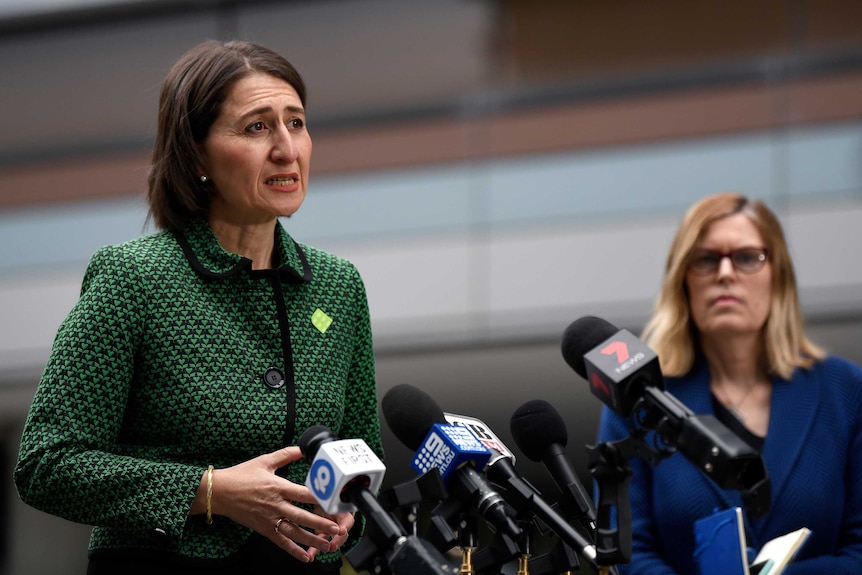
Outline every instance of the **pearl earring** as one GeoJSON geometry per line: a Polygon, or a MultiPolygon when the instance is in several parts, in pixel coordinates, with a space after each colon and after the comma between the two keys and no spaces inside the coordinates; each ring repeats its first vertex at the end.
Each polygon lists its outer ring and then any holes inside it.
{"type": "Polygon", "coordinates": [[[200,181],[203,183],[205,183],[208,181],[208,177],[205,175],[201,175],[200,177],[200,181]]]}

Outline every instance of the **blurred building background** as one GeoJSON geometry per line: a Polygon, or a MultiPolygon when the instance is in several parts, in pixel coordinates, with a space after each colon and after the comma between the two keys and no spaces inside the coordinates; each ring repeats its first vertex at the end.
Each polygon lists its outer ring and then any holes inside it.
{"type": "MultiPolygon", "coordinates": [[[[862,362],[862,6],[854,0],[281,0],[0,0],[0,495],[0,574],[83,573],[88,529],[24,507],[10,480],[22,424],[57,326],[75,301],[86,261],[97,247],[147,234],[143,193],[161,81],[176,57],[204,38],[244,38],[275,48],[297,66],[307,81],[309,126],[314,140],[311,187],[304,207],[284,225],[294,237],[355,261],[367,284],[375,334],[380,395],[399,382],[426,389],[445,410],[480,418],[513,448],[508,422],[514,409],[530,399],[548,399],[567,420],[570,454],[585,483],[589,481],[584,447],[593,440],[600,404],[562,360],[559,338],[570,321],[593,314],[638,333],[651,309],[671,235],[685,208],[704,195],[732,189],[766,200],[785,224],[797,271],[806,321],[814,339],[837,354],[862,362]]],[[[406,450],[384,427],[389,483],[410,479],[406,450]]],[[[552,493],[544,468],[521,457],[517,468],[538,485],[552,493]]]]}

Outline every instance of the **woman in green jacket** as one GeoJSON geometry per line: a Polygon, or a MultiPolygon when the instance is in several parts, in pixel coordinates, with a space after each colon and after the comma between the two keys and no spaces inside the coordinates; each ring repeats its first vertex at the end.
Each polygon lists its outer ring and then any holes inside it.
{"type": "Polygon", "coordinates": [[[325,425],[340,437],[363,439],[382,457],[370,320],[364,285],[355,267],[344,259],[296,242],[287,234],[277,218],[294,215],[306,195],[312,144],[306,125],[304,83],[292,65],[276,53],[252,43],[208,41],[192,49],[173,66],[161,91],[157,134],[148,186],[149,215],[160,232],[98,251],[89,262],[79,300],[60,327],[25,425],[14,479],[21,497],[29,505],[72,521],[93,525],[88,573],[273,573],[339,573],[340,551],[356,542],[353,514],[328,515],[317,509],[304,481],[309,468],[296,445],[300,435],[311,425],[325,425]]]}

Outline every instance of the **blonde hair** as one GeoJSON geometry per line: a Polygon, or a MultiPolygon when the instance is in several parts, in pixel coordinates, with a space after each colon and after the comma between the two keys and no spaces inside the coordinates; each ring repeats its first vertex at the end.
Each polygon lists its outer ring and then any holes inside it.
{"type": "Polygon", "coordinates": [[[692,206],[684,216],[673,240],[667,257],[663,282],[651,316],[642,334],[644,341],[659,355],[663,373],[667,376],[681,376],[689,372],[693,365],[698,347],[698,331],[691,318],[689,300],[685,282],[688,261],[692,251],[710,225],[717,220],[736,214],[743,214],[750,219],[758,230],[769,253],[769,262],[772,268],[772,299],[768,316],[762,332],[765,365],[769,372],[788,379],[797,367],[809,368],[815,361],[825,357],[826,353],[805,336],[793,266],[781,226],[776,216],[761,202],[736,193],[723,193],[706,197],[692,206]]]}

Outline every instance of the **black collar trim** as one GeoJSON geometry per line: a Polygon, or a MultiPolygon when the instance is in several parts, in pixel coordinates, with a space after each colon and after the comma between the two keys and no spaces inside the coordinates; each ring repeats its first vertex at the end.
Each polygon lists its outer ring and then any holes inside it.
{"type": "MultiPolygon", "coordinates": [[[[252,261],[248,258],[222,251],[226,255],[235,260],[234,264],[223,271],[215,271],[206,266],[201,260],[187,234],[187,230],[174,230],[173,234],[187,260],[193,269],[203,277],[217,280],[229,278],[247,269],[252,276],[256,276],[260,273],[267,275],[276,271],[282,280],[289,283],[311,282],[313,276],[313,272],[306,255],[301,246],[288,235],[280,225],[276,223],[275,236],[275,249],[278,250],[284,262],[289,262],[289,253],[293,250],[301,268],[301,272],[289,263],[285,263],[275,270],[251,270],[252,261]]],[[[193,236],[198,237],[197,232],[202,231],[205,225],[207,235],[213,234],[204,221],[193,223],[189,230],[193,236]]],[[[217,241],[213,235],[211,241],[217,241]]],[[[230,263],[229,259],[221,263],[230,263]]],[[[203,246],[198,247],[205,250],[203,246]]]]}

